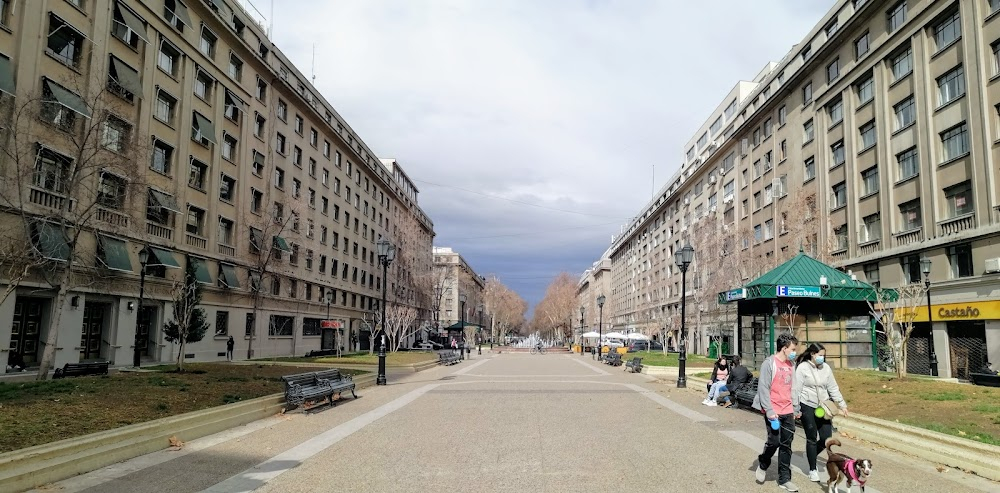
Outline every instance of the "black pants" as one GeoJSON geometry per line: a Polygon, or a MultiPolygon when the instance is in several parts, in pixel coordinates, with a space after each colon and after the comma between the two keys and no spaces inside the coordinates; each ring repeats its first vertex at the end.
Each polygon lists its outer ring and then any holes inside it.
{"type": "Polygon", "coordinates": [[[765,414],[763,418],[767,435],[766,443],[763,451],[758,457],[758,465],[764,470],[768,469],[775,452],[778,452],[778,485],[791,481],[791,472],[790,465],[792,453],[791,448],[795,430],[794,414],[778,415],[780,426],[778,430],[773,430],[765,414]]]}
{"type": "Polygon", "coordinates": [[[801,404],[801,410],[802,414],[801,419],[807,441],[806,448],[806,453],[810,470],[817,470],[817,457],[825,448],[825,441],[832,436],[832,421],[824,418],[817,418],[815,415],[815,408],[809,406],[805,404],[801,404]]]}
{"type": "Polygon", "coordinates": [[[227,358],[228,360],[232,360],[233,358],[233,349],[227,349],[227,358]]]}

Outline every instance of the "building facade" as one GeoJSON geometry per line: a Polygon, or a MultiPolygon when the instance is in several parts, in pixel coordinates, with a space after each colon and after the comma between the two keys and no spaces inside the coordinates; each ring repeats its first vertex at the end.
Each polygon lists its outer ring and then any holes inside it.
{"type": "Polygon", "coordinates": [[[374,304],[384,283],[408,288],[412,270],[429,270],[433,224],[418,206],[416,189],[396,162],[384,164],[309,81],[267,37],[261,23],[235,2],[220,0],[45,0],[34,2],[0,2],[0,102],[10,125],[5,127],[1,224],[5,240],[22,245],[31,266],[26,276],[0,279],[12,292],[0,305],[0,341],[6,357],[36,366],[47,341],[56,340],[54,365],[85,360],[108,360],[121,366],[130,362],[136,345],[144,362],[170,361],[177,356],[175,347],[164,340],[162,327],[172,316],[172,295],[187,266],[195,267],[211,329],[203,341],[188,346],[188,361],[224,360],[228,336],[234,336],[238,358],[301,354],[313,349],[366,348],[374,304]],[[383,280],[375,245],[382,237],[402,246],[403,261],[383,280]],[[319,327],[328,314],[340,328],[336,331],[319,327]]]}
{"type": "Polygon", "coordinates": [[[485,287],[485,278],[479,275],[475,271],[462,255],[449,247],[433,247],[433,253],[435,288],[441,293],[438,299],[437,322],[438,327],[443,328],[461,323],[462,317],[462,305],[460,301],[461,294],[466,296],[464,320],[468,323],[479,325],[478,310],[483,301],[483,291],[485,287]]]}
{"type": "Polygon", "coordinates": [[[783,60],[771,64],[748,86],[741,82],[692,140],[679,171],[611,244],[615,323],[656,325],[676,333],[682,280],[672,255],[687,242],[696,249],[696,259],[687,275],[687,323],[691,350],[704,352],[710,337],[738,337],[734,315],[715,303],[717,293],[742,285],[804,249],[808,254],[883,288],[924,282],[919,259],[929,257],[933,330],[920,322],[911,343],[910,370],[927,374],[931,346],[938,357],[941,375],[963,377],[989,359],[1000,358],[1000,320],[995,319],[1000,298],[1000,188],[997,183],[1000,128],[1000,2],[988,0],[908,0],[889,2],[840,0],[783,60]]]}

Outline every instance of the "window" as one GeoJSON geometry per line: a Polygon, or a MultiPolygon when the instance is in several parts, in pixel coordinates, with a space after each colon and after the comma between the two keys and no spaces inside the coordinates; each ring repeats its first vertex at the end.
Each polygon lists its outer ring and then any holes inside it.
{"type": "Polygon", "coordinates": [[[294,121],[294,126],[295,132],[301,136],[304,130],[304,121],[301,116],[297,114],[294,121]]]}
{"type": "MultiPolygon", "coordinates": [[[[330,156],[331,146],[329,141],[324,140],[323,149],[323,156],[329,160],[330,156]]],[[[338,164],[339,162],[339,152],[338,154],[338,164]]]]}
{"type": "Polygon", "coordinates": [[[801,52],[801,57],[803,61],[806,61],[811,57],[812,51],[811,45],[807,45],[801,52]]]}
{"type": "Polygon", "coordinates": [[[276,133],[276,150],[279,154],[283,155],[287,155],[286,143],[286,139],[284,135],[280,133],[276,133]]]}
{"type": "Polygon", "coordinates": [[[81,98],[67,89],[47,79],[44,79],[40,112],[39,116],[42,121],[51,124],[64,131],[72,130],[76,121],[77,112],[66,104],[80,105],[82,111],[87,111],[86,105],[81,98]]]}
{"type": "Polygon", "coordinates": [[[75,28],[58,17],[50,13],[49,18],[49,27],[47,39],[47,53],[66,65],[76,67],[80,64],[84,38],[80,31],[75,28]]]}
{"type": "Polygon", "coordinates": [[[187,222],[186,227],[186,232],[193,235],[200,236],[203,234],[205,210],[192,206],[188,206],[187,222]]]}
{"type": "Polygon", "coordinates": [[[933,28],[936,47],[938,51],[947,47],[961,37],[961,27],[959,11],[956,9],[939,21],[933,28]]]}
{"type": "Polygon", "coordinates": [[[263,192],[256,189],[251,189],[251,211],[255,214],[259,214],[262,212],[263,200],[263,192]]]}
{"type": "Polygon", "coordinates": [[[321,183],[326,187],[329,183],[329,170],[325,168],[322,171],[321,179],[321,183]]]}
{"type": "Polygon", "coordinates": [[[204,146],[216,143],[216,140],[214,134],[214,127],[210,121],[198,112],[193,112],[193,117],[191,137],[194,141],[199,143],[204,146]]]}
{"type": "Polygon", "coordinates": [[[996,12],[1000,9],[1000,0],[989,0],[989,4],[990,10],[991,13],[996,12]]]}
{"type": "Polygon", "coordinates": [[[814,124],[812,118],[804,123],[803,128],[804,134],[803,138],[805,143],[811,142],[814,138],[814,124]]]}
{"type": "Polygon", "coordinates": [[[154,117],[163,122],[169,125],[173,125],[177,100],[162,90],[157,91],[157,98],[154,110],[154,117]]]}
{"type": "Polygon", "coordinates": [[[229,76],[237,81],[240,81],[242,77],[243,66],[243,62],[236,55],[231,53],[227,72],[229,76]]]}
{"type": "Polygon", "coordinates": [[[787,157],[787,141],[783,139],[780,143],[779,148],[780,161],[784,161],[787,157]]]}
{"type": "MultiPolygon", "coordinates": [[[[270,315],[269,332],[269,336],[293,336],[293,324],[294,318],[288,316],[270,315]]],[[[276,296],[280,294],[280,279],[276,277],[273,282],[272,286],[277,286],[272,288],[272,295],[276,296]]]]}
{"type": "Polygon", "coordinates": [[[835,210],[847,205],[847,199],[846,182],[841,182],[834,185],[832,189],[830,207],[831,210],[835,210]]]}
{"type": "Polygon", "coordinates": [[[939,107],[957,99],[965,94],[965,88],[963,66],[959,66],[943,75],[937,79],[939,98],[939,107]]]}
{"type": "Polygon", "coordinates": [[[297,146],[293,146],[292,159],[294,165],[300,168],[302,167],[302,160],[303,154],[301,148],[297,146]]]}
{"type": "Polygon", "coordinates": [[[811,81],[806,83],[802,90],[803,98],[803,105],[807,104],[812,101],[813,96],[812,85],[811,81]]]}
{"type": "Polygon", "coordinates": [[[913,68],[912,61],[912,49],[908,46],[905,50],[891,57],[891,68],[893,76],[893,81],[898,81],[911,73],[913,68]]]}
{"type": "Polygon", "coordinates": [[[235,195],[236,179],[225,174],[221,174],[219,198],[224,201],[229,202],[233,201],[235,195]]]}
{"type": "Polygon", "coordinates": [[[229,311],[217,311],[216,315],[215,330],[215,337],[221,337],[228,336],[228,331],[229,311]]]}
{"type": "Polygon", "coordinates": [[[772,219],[767,219],[764,224],[763,238],[765,241],[773,238],[774,234],[774,223],[772,219]]]}
{"type": "Polygon", "coordinates": [[[167,42],[165,41],[161,41],[157,62],[158,67],[166,73],[174,77],[176,77],[179,70],[180,51],[167,42]]]}
{"type": "Polygon", "coordinates": [[[236,159],[238,142],[236,138],[226,132],[223,139],[222,154],[223,158],[229,161],[233,161],[236,159]]]}
{"type": "Polygon", "coordinates": [[[855,56],[856,60],[857,60],[864,56],[869,51],[870,47],[870,34],[866,31],[863,35],[856,39],[854,43],[855,51],[855,56]]]}
{"type": "Polygon", "coordinates": [[[317,147],[318,143],[318,133],[316,129],[311,127],[310,132],[310,136],[309,141],[311,146],[316,147],[317,147]]]}
{"type": "Polygon", "coordinates": [[[735,187],[735,181],[733,180],[729,180],[724,186],[724,195],[727,196],[734,195],[735,187]]]}
{"type": "Polygon", "coordinates": [[[941,138],[944,161],[944,163],[962,156],[969,152],[969,148],[967,126],[965,122],[940,134],[941,138]]]}
{"type": "Polygon", "coordinates": [[[722,117],[720,116],[712,123],[709,130],[714,137],[721,129],[722,125],[722,117]]]}
{"type": "Polygon", "coordinates": [[[171,168],[171,161],[173,150],[174,149],[162,141],[154,139],[152,153],[152,158],[150,168],[159,173],[169,175],[171,168]]]}
{"type": "Polygon", "coordinates": [[[896,155],[897,163],[898,163],[899,181],[901,181],[916,176],[919,170],[919,163],[916,146],[896,155]]]}
{"type": "Polygon", "coordinates": [[[837,30],[839,26],[838,22],[835,18],[825,29],[826,34],[828,38],[833,37],[837,30]]]}
{"type": "MultiPolygon", "coordinates": [[[[1000,42],[996,42],[991,45],[992,51],[992,74],[995,76],[1000,74],[1000,42]]],[[[1000,0],[997,0],[999,4],[1000,0]]]]}
{"type": "Polygon", "coordinates": [[[861,172],[862,184],[862,192],[863,196],[871,195],[879,191],[878,167],[875,166],[861,172]]]}
{"type": "Polygon", "coordinates": [[[278,189],[283,189],[284,185],[285,173],[281,168],[275,168],[274,183],[275,187],[280,188],[278,189]]]}
{"type": "Polygon", "coordinates": [[[827,106],[827,110],[830,120],[830,125],[832,126],[842,122],[843,118],[843,100],[838,98],[836,101],[832,102],[827,106]]]}
{"type": "Polygon", "coordinates": [[[813,157],[810,157],[805,160],[804,165],[804,181],[808,181],[815,178],[815,161],[813,157]]]}
{"type": "Polygon", "coordinates": [[[104,121],[102,126],[101,141],[101,146],[111,151],[120,153],[124,151],[128,142],[131,126],[126,122],[113,116],[108,116],[104,121]]]}
{"type": "Polygon", "coordinates": [[[313,188],[309,188],[308,193],[308,202],[311,207],[315,207],[316,203],[316,192],[313,188]]]}
{"type": "Polygon", "coordinates": [[[763,192],[764,196],[764,200],[763,205],[768,205],[772,203],[774,196],[772,183],[765,186],[763,192]]]}
{"type": "Polygon", "coordinates": [[[263,176],[263,173],[265,165],[265,159],[263,154],[255,150],[253,152],[253,168],[252,172],[257,176],[263,176]]]}
{"type": "Polygon", "coordinates": [[[865,150],[875,145],[877,139],[875,121],[873,120],[859,127],[862,150],[865,150]]]}
{"type": "MultiPolygon", "coordinates": [[[[117,3],[113,13],[114,19],[111,30],[111,34],[134,49],[138,49],[138,43],[140,39],[145,39],[145,31],[146,25],[130,10],[117,3]],[[140,32],[133,31],[132,26],[140,30],[140,32]],[[125,22],[127,17],[130,22],[125,22]]],[[[5,24],[8,0],[0,0],[0,23],[5,24]]]]}
{"type": "Polygon", "coordinates": [[[881,239],[881,222],[879,213],[873,214],[863,218],[863,225],[859,240],[862,243],[877,241],[881,239]]]}
{"type": "Polygon", "coordinates": [[[334,192],[339,195],[341,192],[341,181],[340,179],[335,177],[334,180],[334,192]]]}
{"type": "Polygon", "coordinates": [[[784,126],[787,121],[787,113],[786,106],[783,105],[779,108],[778,113],[778,123],[779,127],[784,126]]]}
{"type": "MultiPolygon", "coordinates": [[[[327,242],[328,234],[328,230],[327,226],[320,226],[320,244],[326,244],[327,242]]],[[[325,270],[325,263],[326,255],[322,256],[321,255],[320,268],[321,271],[325,270]]]]}
{"type": "Polygon", "coordinates": [[[833,237],[834,243],[832,249],[833,251],[844,250],[848,248],[848,228],[846,224],[845,224],[833,230],[833,237]]]}
{"type": "Polygon", "coordinates": [[[839,77],[840,73],[839,61],[839,57],[833,60],[826,68],[827,76],[828,83],[832,83],[839,77]]]}
{"type": "Polygon", "coordinates": [[[724,112],[726,120],[729,120],[734,115],[737,108],[737,101],[734,99],[726,108],[724,112]]]}
{"type": "Polygon", "coordinates": [[[287,116],[288,110],[287,103],[280,99],[279,98],[277,108],[276,113],[277,111],[277,117],[283,121],[287,121],[287,116]]]}
{"type": "Polygon", "coordinates": [[[266,123],[266,119],[260,114],[255,112],[254,135],[259,138],[263,139],[265,130],[266,123]]]}
{"type": "Polygon", "coordinates": [[[841,165],[845,162],[844,144],[843,140],[840,140],[831,145],[831,168],[841,165]]]}
{"type": "Polygon", "coordinates": [[[858,82],[855,87],[858,98],[859,106],[870,102],[874,96],[874,83],[872,75],[868,75],[866,78],[858,82]]]}
{"type": "Polygon", "coordinates": [[[907,5],[905,0],[896,4],[887,11],[887,29],[889,33],[892,33],[904,24],[906,20],[907,10],[907,5]]]}
{"type": "Polygon", "coordinates": [[[920,256],[915,254],[904,256],[900,260],[904,281],[908,283],[916,283],[921,282],[921,276],[922,274],[920,264],[920,256]]]}
{"type": "Polygon", "coordinates": [[[971,181],[966,181],[944,189],[945,196],[948,207],[949,218],[960,216],[974,212],[974,205],[972,199],[972,194],[971,181]]]}
{"type": "Polygon", "coordinates": [[[764,122],[763,126],[764,136],[765,139],[770,137],[773,132],[773,127],[771,118],[767,118],[764,122]]]}
{"type": "Polygon", "coordinates": [[[215,54],[215,49],[217,41],[217,36],[206,28],[207,27],[202,26],[201,36],[199,42],[199,49],[206,57],[213,58],[215,54]]]}
{"type": "Polygon", "coordinates": [[[138,72],[134,69],[112,55],[109,59],[107,85],[109,92],[129,102],[134,102],[136,92],[141,92],[141,84],[138,72]]]}
{"type": "Polygon", "coordinates": [[[207,165],[197,160],[192,159],[190,164],[189,183],[188,181],[189,186],[200,190],[204,190],[205,175],[207,170],[207,165]]]}
{"type": "Polygon", "coordinates": [[[321,203],[322,205],[321,210],[323,214],[328,214],[329,206],[329,201],[327,197],[322,197],[321,199],[321,203]]]}
{"type": "Polygon", "coordinates": [[[266,102],[267,92],[267,83],[258,76],[257,80],[256,97],[259,101],[266,102]]]}
{"type": "Polygon", "coordinates": [[[947,253],[950,265],[951,274],[952,278],[959,278],[970,277],[974,275],[972,248],[970,242],[965,244],[955,245],[948,248],[947,253]]]}
{"type": "Polygon", "coordinates": [[[761,131],[760,127],[758,127],[753,130],[753,146],[756,148],[761,142],[761,131]]]}
{"type": "Polygon", "coordinates": [[[179,31],[183,32],[184,25],[190,25],[190,20],[188,16],[186,6],[177,0],[164,0],[164,17],[170,25],[179,31]]]}
{"type": "Polygon", "coordinates": [[[756,244],[761,242],[763,238],[762,229],[761,225],[759,224],[754,226],[754,243],[756,244]]]}
{"type": "Polygon", "coordinates": [[[866,282],[871,285],[875,287],[879,287],[880,283],[879,267],[878,263],[869,263],[863,265],[863,269],[865,277],[866,282]]]}
{"type": "Polygon", "coordinates": [[[165,226],[172,226],[172,217],[171,213],[179,211],[173,197],[153,189],[149,189],[147,197],[147,204],[146,219],[157,224],[165,226]]]}
{"type": "Polygon", "coordinates": [[[921,227],[920,199],[915,199],[898,206],[900,211],[902,231],[909,231],[917,229],[921,227]]]}
{"type": "Polygon", "coordinates": [[[124,178],[110,173],[102,172],[100,178],[100,185],[98,190],[97,201],[101,206],[111,209],[121,210],[124,205],[126,186],[126,182],[124,178]]]}
{"type": "MultiPolygon", "coordinates": [[[[218,240],[219,244],[223,245],[232,246],[234,238],[235,226],[233,221],[225,218],[219,217],[218,240]]],[[[230,279],[230,283],[236,280],[230,279]]]]}
{"type": "Polygon", "coordinates": [[[207,73],[201,70],[196,70],[196,76],[194,82],[194,94],[201,99],[210,103],[212,95],[212,88],[214,81],[207,73]]]}
{"type": "Polygon", "coordinates": [[[912,125],[915,121],[916,114],[914,98],[912,95],[894,106],[895,120],[896,126],[895,130],[898,131],[912,125]]]}

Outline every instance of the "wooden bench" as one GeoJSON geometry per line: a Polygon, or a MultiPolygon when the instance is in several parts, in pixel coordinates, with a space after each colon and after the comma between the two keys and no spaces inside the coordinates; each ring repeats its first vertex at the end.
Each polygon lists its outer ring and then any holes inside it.
{"type": "Polygon", "coordinates": [[[105,361],[100,362],[70,363],[65,364],[63,368],[55,370],[53,377],[55,379],[69,377],[96,375],[108,375],[109,362],[105,361]]]}
{"type": "Polygon", "coordinates": [[[282,376],[282,380],[285,384],[286,410],[290,410],[307,403],[325,399],[331,406],[335,406],[333,396],[339,397],[343,391],[350,391],[356,399],[355,386],[351,375],[342,375],[338,369],[332,369],[315,372],[282,376]]]}
{"type": "Polygon", "coordinates": [[[336,356],[336,350],[332,349],[322,349],[320,350],[312,350],[308,352],[305,356],[306,357],[331,356],[336,356]]]}
{"type": "Polygon", "coordinates": [[[445,351],[439,353],[439,364],[446,365],[451,365],[459,363],[461,359],[459,353],[454,351],[445,351]]]}
{"type": "Polygon", "coordinates": [[[631,373],[637,373],[641,372],[642,366],[641,362],[643,358],[639,357],[635,357],[630,361],[625,364],[625,370],[631,373]]]}
{"type": "Polygon", "coordinates": [[[737,404],[749,407],[751,406],[757,394],[758,382],[758,378],[754,376],[751,381],[740,386],[738,388],[729,390],[730,394],[735,397],[737,404]]]}
{"type": "Polygon", "coordinates": [[[996,375],[984,373],[969,373],[970,381],[975,385],[995,387],[1000,387],[1000,375],[996,375]]]}
{"type": "Polygon", "coordinates": [[[612,351],[605,355],[603,359],[603,362],[612,366],[621,366],[622,364],[621,354],[615,351],[612,351]]]}

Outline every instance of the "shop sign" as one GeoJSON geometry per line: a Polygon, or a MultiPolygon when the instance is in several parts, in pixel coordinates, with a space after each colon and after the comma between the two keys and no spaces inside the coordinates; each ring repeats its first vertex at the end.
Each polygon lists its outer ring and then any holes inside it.
{"type": "Polygon", "coordinates": [[[746,292],[745,288],[738,288],[726,292],[726,302],[740,300],[746,298],[746,292]]]}
{"type": "Polygon", "coordinates": [[[821,297],[821,288],[818,286],[806,286],[776,285],[776,297],[813,297],[817,298],[821,297]]]}
{"type": "MultiPolygon", "coordinates": [[[[992,320],[1000,318],[1000,301],[987,301],[981,302],[940,304],[930,305],[934,321],[992,320]]],[[[914,307],[912,321],[917,322],[927,322],[928,311],[926,305],[914,307]]],[[[897,319],[901,320],[899,311],[897,309],[897,319]]]]}

